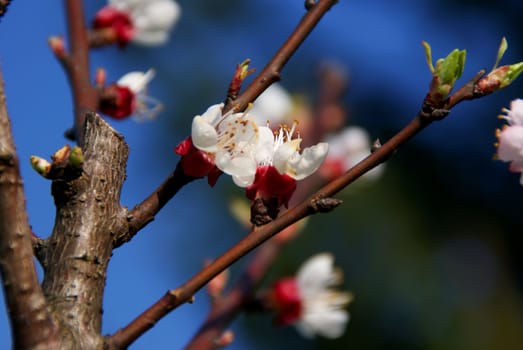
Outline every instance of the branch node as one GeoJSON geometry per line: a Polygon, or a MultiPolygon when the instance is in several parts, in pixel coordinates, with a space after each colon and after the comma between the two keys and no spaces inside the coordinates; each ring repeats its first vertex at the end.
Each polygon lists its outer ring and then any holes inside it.
{"type": "Polygon", "coordinates": [[[419,116],[423,119],[429,122],[442,120],[443,119],[450,113],[450,109],[440,108],[436,108],[432,106],[425,104],[424,104],[420,112],[419,111],[419,116]]]}
{"type": "Polygon", "coordinates": [[[378,149],[382,147],[382,146],[381,142],[379,138],[377,138],[373,143],[371,147],[371,153],[373,153],[378,150],[378,149]]]}
{"type": "Polygon", "coordinates": [[[342,200],[329,197],[316,197],[311,201],[310,206],[314,212],[326,213],[331,211],[341,204],[342,204],[342,200]]]}
{"type": "Polygon", "coordinates": [[[304,5],[306,10],[309,11],[316,5],[316,0],[305,0],[305,1],[304,5]]]}

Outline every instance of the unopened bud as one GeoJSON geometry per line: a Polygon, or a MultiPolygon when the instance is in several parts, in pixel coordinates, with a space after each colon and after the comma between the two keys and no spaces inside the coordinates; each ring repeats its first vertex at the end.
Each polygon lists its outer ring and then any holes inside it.
{"type": "Polygon", "coordinates": [[[52,156],[53,163],[61,164],[63,163],[69,158],[70,154],[70,147],[69,145],[65,145],[54,153],[52,156]]]}
{"type": "Polygon", "coordinates": [[[433,65],[432,60],[431,47],[427,42],[423,41],[422,44],[425,49],[426,60],[433,77],[428,95],[429,100],[430,98],[429,104],[436,106],[438,105],[447,98],[453,88],[455,83],[461,76],[463,72],[466,58],[466,51],[455,49],[447,55],[447,57],[438,59],[435,66],[433,65]]]}
{"type": "Polygon", "coordinates": [[[82,166],[84,161],[84,156],[82,150],[79,146],[74,146],[71,150],[69,157],[69,163],[72,167],[76,168],[81,169],[82,166]]]}
{"type": "Polygon", "coordinates": [[[499,67],[495,69],[489,73],[477,82],[476,86],[478,90],[482,95],[486,95],[498,90],[502,89],[506,87],[512,83],[523,71],[523,61],[512,65],[507,65],[499,67]]]}
{"type": "Polygon", "coordinates": [[[104,87],[106,83],[107,79],[107,74],[105,69],[101,68],[97,68],[95,78],[95,85],[99,87],[104,87]]]}
{"type": "Polygon", "coordinates": [[[496,61],[492,70],[485,76],[476,83],[476,92],[482,95],[486,95],[498,90],[505,88],[509,85],[520,75],[523,70],[523,61],[515,64],[498,67],[498,65],[502,58],[508,48],[507,40],[503,37],[497,52],[496,61]]]}
{"type": "Polygon", "coordinates": [[[230,330],[225,330],[220,336],[220,337],[215,340],[215,344],[219,347],[224,347],[230,345],[231,345],[234,340],[234,333],[230,330]]]}
{"type": "Polygon", "coordinates": [[[227,285],[229,278],[229,271],[230,270],[226,269],[216,276],[211,280],[209,282],[207,286],[207,290],[210,296],[213,297],[219,296],[227,285]]]}
{"type": "Polygon", "coordinates": [[[61,58],[65,57],[66,53],[65,52],[65,46],[63,38],[58,36],[53,36],[48,39],[48,43],[51,49],[56,56],[61,58]]]}
{"type": "Polygon", "coordinates": [[[47,177],[51,169],[51,163],[50,163],[46,160],[40,157],[32,155],[31,157],[30,155],[30,161],[32,168],[38,172],[41,176],[46,177],[47,177]]]}

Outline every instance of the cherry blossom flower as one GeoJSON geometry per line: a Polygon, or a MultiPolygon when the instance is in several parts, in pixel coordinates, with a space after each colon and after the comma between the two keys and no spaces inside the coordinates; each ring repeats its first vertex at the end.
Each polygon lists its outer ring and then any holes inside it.
{"type": "Polygon", "coordinates": [[[247,187],[246,196],[251,200],[258,198],[268,199],[277,198],[279,207],[283,203],[286,207],[296,187],[296,181],[308,177],[318,169],[327,155],[329,145],[323,142],[306,148],[300,153],[301,138],[293,138],[296,126],[295,122],[292,127],[282,126],[275,134],[269,127],[259,127],[259,140],[254,151],[255,169],[254,176],[250,176],[253,172],[249,171],[249,177],[241,177],[241,181],[235,183],[242,187],[247,187]]]}
{"type": "Polygon", "coordinates": [[[124,46],[131,41],[138,44],[151,46],[164,44],[168,40],[170,32],[180,16],[181,11],[180,7],[175,1],[169,0],[109,0],[108,5],[101,9],[95,16],[93,23],[93,28],[100,30],[111,30],[114,36],[116,41],[120,46],[124,46]]]}
{"type": "Polygon", "coordinates": [[[231,175],[236,183],[243,183],[243,178],[254,178],[255,170],[255,164],[252,153],[258,139],[258,128],[254,120],[245,113],[235,113],[231,111],[222,116],[223,104],[217,104],[208,108],[206,112],[193,118],[191,136],[175,148],[176,153],[182,155],[182,166],[186,175],[197,177],[212,175],[209,179],[209,183],[212,187],[221,172],[231,175]]]}
{"type": "Polygon", "coordinates": [[[497,158],[506,162],[511,162],[510,165],[509,170],[513,172],[522,172],[520,182],[523,186],[523,99],[517,99],[511,102],[510,109],[503,109],[504,115],[499,115],[500,119],[506,120],[508,124],[501,129],[496,131],[496,136],[498,137],[497,150],[497,158]]]}
{"type": "MultiPolygon", "coordinates": [[[[369,135],[362,127],[347,127],[341,132],[327,139],[329,146],[329,153],[319,172],[327,179],[332,179],[341,175],[369,155],[371,150],[371,144],[369,135]]],[[[382,174],[384,169],[383,165],[379,165],[365,174],[364,177],[369,178],[375,178],[382,174]]]]}
{"type": "Polygon", "coordinates": [[[103,91],[99,107],[100,112],[116,119],[124,119],[132,115],[138,120],[154,119],[162,107],[161,103],[157,100],[147,95],[147,85],[153,78],[155,74],[154,69],[149,69],[146,73],[137,71],[128,73],[123,76],[115,83],[111,84],[103,89],[103,91]]]}
{"type": "Polygon", "coordinates": [[[293,324],[302,335],[308,338],[318,335],[333,339],[342,336],[349,320],[349,314],[344,308],[352,299],[352,295],[347,292],[341,292],[330,288],[341,283],[342,279],[342,272],[333,267],[334,257],[328,253],[322,253],[309,258],[298,271],[296,277],[290,277],[279,280],[274,284],[271,295],[274,306],[277,312],[276,322],[281,325],[288,325],[293,324]]]}

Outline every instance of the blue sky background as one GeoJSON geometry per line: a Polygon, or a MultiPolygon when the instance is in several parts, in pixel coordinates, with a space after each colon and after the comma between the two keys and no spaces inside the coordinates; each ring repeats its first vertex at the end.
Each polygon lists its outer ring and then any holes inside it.
{"type": "MultiPolygon", "coordinates": [[[[238,338],[230,349],[300,348],[431,349],[463,349],[512,348],[523,340],[521,237],[521,189],[517,175],[508,173],[506,164],[492,161],[495,128],[502,124],[495,117],[512,99],[523,96],[523,86],[520,81],[506,91],[457,107],[448,119],[427,129],[391,160],[383,179],[373,186],[361,186],[345,194],[346,204],[331,216],[314,217],[303,237],[286,251],[270,275],[291,274],[306,257],[320,250],[333,250],[346,273],[346,288],[353,290],[358,298],[350,308],[352,317],[346,337],[336,342],[302,340],[292,328],[272,330],[270,317],[248,315],[232,326],[238,338]]],[[[432,45],[434,58],[442,57],[455,48],[468,49],[464,78],[493,65],[499,41],[504,34],[510,45],[503,63],[523,61],[523,42],[520,17],[523,7],[521,0],[489,1],[411,1],[341,1],[332,9],[284,69],[282,84],[291,91],[314,95],[316,82],[315,67],[325,59],[335,60],[347,66],[351,76],[351,87],[346,100],[352,111],[351,123],[365,126],[375,138],[388,139],[418,111],[430,79],[420,42],[425,39],[432,45]]],[[[184,13],[167,46],[152,49],[129,46],[125,51],[112,48],[92,52],[92,67],[106,67],[109,80],[115,80],[127,72],[155,67],[159,75],[150,86],[150,94],[165,102],[165,111],[156,122],[109,121],[126,138],[131,150],[121,202],[131,207],[144,198],[173,170],[178,158],[171,149],[188,134],[192,116],[223,99],[234,66],[248,57],[259,71],[292,30],[304,11],[302,1],[180,1],[184,13]]],[[[65,75],[47,47],[47,37],[66,33],[62,2],[13,2],[0,24],[0,64],[5,82],[8,107],[24,177],[28,212],[33,230],[45,238],[53,228],[54,210],[49,183],[30,169],[29,155],[48,157],[67,142],[62,134],[72,123],[72,104],[65,75]]],[[[200,269],[205,258],[214,258],[243,236],[244,231],[230,216],[223,201],[241,193],[224,177],[213,191],[201,180],[182,190],[156,219],[130,243],[115,251],[109,269],[104,309],[104,333],[115,332],[169,290],[177,287],[200,269]]],[[[194,304],[180,307],[133,345],[132,349],[180,349],[190,338],[210,308],[205,293],[198,293],[194,304]]],[[[10,346],[9,329],[2,302],[0,306],[0,349],[10,346]]],[[[86,14],[90,19],[104,1],[86,1],[86,14]]]]}

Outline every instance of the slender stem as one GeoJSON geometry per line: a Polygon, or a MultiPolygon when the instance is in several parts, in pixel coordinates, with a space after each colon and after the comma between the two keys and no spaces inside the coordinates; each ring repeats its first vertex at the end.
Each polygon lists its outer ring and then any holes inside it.
{"type": "Polygon", "coordinates": [[[72,90],[74,105],[74,131],[75,137],[79,145],[83,146],[83,130],[86,112],[93,112],[97,110],[98,102],[98,97],[97,92],[90,82],[89,53],[89,47],[87,31],[85,24],[83,5],[82,0],[65,0],[65,6],[71,51],[66,66],[66,72],[69,79],[72,90]]]}
{"type": "Polygon", "coordinates": [[[169,291],[154,304],[124,328],[108,338],[109,349],[121,349],[126,347],[154,325],[158,321],[170,312],[182,304],[191,300],[196,292],[217,275],[242,257],[288,226],[307,216],[314,214],[319,211],[316,204],[322,198],[330,197],[338,192],[371,169],[385,161],[395,153],[398,147],[406,142],[432,122],[430,118],[420,112],[408,125],[377,150],[348,171],[342,176],[332,181],[311,196],[270,223],[253,230],[243,239],[177,289],[169,291]]]}
{"type": "Polygon", "coordinates": [[[198,350],[216,348],[216,341],[238,314],[249,302],[256,287],[263,278],[277,256],[283,246],[283,242],[275,239],[271,239],[259,247],[256,251],[232,289],[224,296],[217,299],[206,319],[194,337],[185,348],[185,350],[198,350]]]}
{"type": "Polygon", "coordinates": [[[242,94],[235,99],[230,101],[224,108],[224,113],[233,108],[237,111],[242,111],[246,109],[249,103],[253,101],[273,83],[280,80],[280,73],[282,69],[298,48],[308,36],[318,23],[326,12],[338,1],[336,0],[319,0],[303,17],[294,31],[273,57],[263,70],[247,88],[242,94]]]}
{"type": "MultiPolygon", "coordinates": [[[[280,72],[293,54],[317,24],[325,13],[338,1],[335,0],[321,0],[311,10],[307,12],[288,39],[277,52],[272,59],[246,90],[235,99],[228,99],[228,102],[224,108],[224,113],[234,107],[238,110],[244,110],[250,102],[254,101],[258,96],[274,82],[280,80],[280,72]]],[[[150,195],[141,203],[134,207],[129,214],[129,230],[116,238],[115,243],[115,248],[132,239],[137,232],[152,220],[155,216],[163,207],[178,191],[182,187],[195,179],[185,176],[179,165],[176,170],[150,195]]]]}
{"type": "Polygon", "coordinates": [[[7,9],[11,2],[11,0],[0,0],[0,19],[6,13],[7,9]]]}

